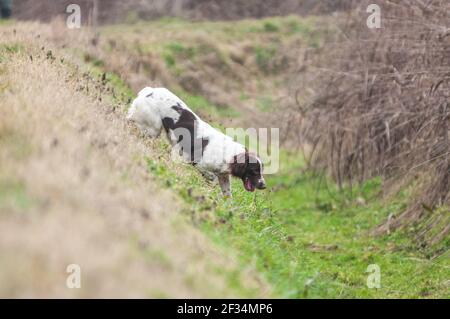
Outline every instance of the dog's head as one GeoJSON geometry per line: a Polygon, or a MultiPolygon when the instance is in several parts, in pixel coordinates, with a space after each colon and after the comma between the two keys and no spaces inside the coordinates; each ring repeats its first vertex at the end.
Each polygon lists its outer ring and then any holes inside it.
{"type": "Polygon", "coordinates": [[[231,170],[231,174],[234,176],[242,179],[244,187],[247,191],[252,192],[256,189],[265,189],[266,187],[265,181],[262,175],[263,171],[263,167],[262,162],[257,156],[248,152],[246,152],[241,154],[234,156],[233,162],[230,164],[231,170]]]}

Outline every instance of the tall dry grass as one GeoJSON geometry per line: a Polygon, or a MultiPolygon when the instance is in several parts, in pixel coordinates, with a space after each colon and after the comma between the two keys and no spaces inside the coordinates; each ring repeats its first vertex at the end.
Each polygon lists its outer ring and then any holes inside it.
{"type": "Polygon", "coordinates": [[[412,185],[413,190],[411,203],[408,208],[376,229],[376,233],[382,233],[407,226],[415,226],[421,241],[432,228],[434,236],[428,237],[428,244],[440,241],[449,234],[448,208],[450,204],[450,147],[449,132],[450,104],[450,2],[438,1],[381,1],[382,28],[378,29],[369,29],[366,24],[368,1],[354,3],[354,10],[343,16],[336,25],[339,35],[329,41],[317,59],[299,73],[300,91],[304,94],[296,106],[295,112],[302,114],[301,138],[307,139],[312,150],[310,159],[313,167],[328,170],[341,187],[354,184],[381,175],[390,191],[412,185]],[[439,211],[444,212],[438,222],[434,216],[439,211]],[[440,225],[439,232],[434,229],[436,224],[440,225]],[[314,88],[307,92],[304,87],[314,88]]]}

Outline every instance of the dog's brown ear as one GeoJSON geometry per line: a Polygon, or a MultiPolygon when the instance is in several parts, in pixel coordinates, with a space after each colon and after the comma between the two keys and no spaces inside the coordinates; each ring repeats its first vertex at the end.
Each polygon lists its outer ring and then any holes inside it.
{"type": "Polygon", "coordinates": [[[231,173],[233,176],[242,178],[245,174],[248,164],[249,157],[247,152],[246,152],[234,156],[233,161],[230,165],[231,169],[231,173]]]}

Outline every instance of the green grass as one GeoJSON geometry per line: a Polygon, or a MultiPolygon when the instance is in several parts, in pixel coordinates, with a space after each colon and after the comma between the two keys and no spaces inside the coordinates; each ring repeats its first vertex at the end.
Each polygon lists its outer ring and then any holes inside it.
{"type": "Polygon", "coordinates": [[[165,62],[167,67],[170,68],[174,68],[176,64],[176,60],[173,54],[171,53],[165,53],[163,56],[165,62]]]}
{"type": "MultiPolygon", "coordinates": [[[[431,262],[416,252],[416,247],[405,237],[398,233],[391,236],[374,238],[369,235],[371,228],[381,222],[390,212],[399,210],[404,204],[402,197],[386,206],[379,200],[373,199],[379,190],[379,181],[371,181],[352,196],[366,198],[367,205],[359,206],[351,201],[348,194],[341,194],[332,184],[325,187],[323,178],[307,174],[281,174],[268,178],[268,187],[276,190],[263,194],[248,195],[239,191],[235,192],[235,203],[219,207],[215,213],[217,217],[204,222],[203,229],[219,243],[231,246],[241,252],[243,263],[256,262],[257,267],[274,286],[276,292],[279,296],[291,298],[314,297],[344,298],[387,297],[443,297],[447,294],[446,283],[449,277],[449,261],[443,256],[431,262]],[[381,269],[381,289],[369,289],[366,285],[367,276],[366,269],[371,264],[378,264],[381,269]],[[217,218],[222,222],[217,223],[217,218]]],[[[284,158],[285,170],[290,164],[284,158]]]]}
{"type": "Polygon", "coordinates": [[[192,220],[218,244],[235,249],[239,253],[243,267],[249,263],[254,264],[273,286],[276,296],[290,298],[399,298],[450,297],[449,291],[450,265],[448,256],[444,255],[432,260],[427,258],[404,233],[398,232],[388,236],[372,237],[369,231],[381,222],[392,212],[397,212],[405,207],[407,192],[398,195],[395,199],[386,204],[378,198],[382,182],[376,179],[356,189],[340,192],[335,185],[322,176],[309,173],[292,174],[292,170],[299,170],[302,164],[298,156],[283,154],[281,174],[268,177],[269,191],[250,193],[244,191],[240,181],[233,180],[233,201],[223,200],[217,186],[208,185],[196,171],[187,165],[183,175],[176,175],[161,162],[147,158],[149,170],[163,181],[164,185],[178,192],[191,207],[190,213],[192,220]],[[381,289],[368,289],[367,280],[369,275],[366,271],[371,264],[379,265],[381,272],[381,289]]]}
{"type": "Polygon", "coordinates": [[[7,44],[0,44],[0,63],[4,61],[8,58],[8,56],[13,54],[17,54],[23,51],[24,50],[24,46],[22,44],[18,43],[9,43],[7,44]]]}
{"type": "Polygon", "coordinates": [[[261,71],[268,73],[275,70],[271,64],[271,63],[277,52],[276,48],[272,46],[270,47],[261,47],[259,46],[255,48],[256,62],[261,71]]]}
{"type": "Polygon", "coordinates": [[[14,25],[12,24],[16,23],[16,20],[14,19],[9,18],[7,19],[0,19],[0,26],[14,25]]]}
{"type": "Polygon", "coordinates": [[[175,70],[178,74],[182,71],[176,68],[177,60],[183,59],[186,60],[192,60],[196,53],[195,49],[192,47],[188,47],[179,42],[170,42],[165,44],[163,50],[162,55],[167,67],[170,69],[175,70]]]}
{"type": "Polygon", "coordinates": [[[288,16],[290,17],[273,17],[261,19],[247,19],[235,21],[231,24],[225,21],[191,21],[181,18],[167,17],[158,19],[151,21],[133,21],[132,25],[128,24],[111,25],[106,28],[112,32],[121,33],[127,33],[130,26],[136,32],[143,32],[149,29],[156,29],[162,32],[170,31],[175,34],[183,32],[187,30],[192,33],[206,30],[215,37],[220,37],[226,40],[239,40],[248,37],[249,33],[252,34],[277,33],[279,37],[289,36],[296,33],[302,33],[307,34],[309,31],[317,29],[316,24],[320,22],[323,17],[316,17],[312,16],[308,17],[288,16]]]}
{"type": "Polygon", "coordinates": [[[268,21],[264,23],[264,31],[267,32],[279,32],[280,30],[280,29],[277,24],[274,23],[270,21],[268,21]]]}
{"type": "Polygon", "coordinates": [[[260,110],[264,112],[268,112],[272,110],[273,106],[273,101],[272,97],[268,96],[264,97],[260,97],[257,101],[257,105],[260,110]]]}
{"type": "Polygon", "coordinates": [[[171,42],[165,45],[166,49],[172,53],[173,54],[186,56],[184,57],[192,59],[195,55],[196,51],[194,47],[190,46],[186,46],[179,42],[171,42]]]}
{"type": "Polygon", "coordinates": [[[0,53],[18,53],[24,49],[23,45],[22,45],[18,43],[13,43],[15,44],[4,44],[0,45],[0,53]]]}
{"type": "Polygon", "coordinates": [[[194,45],[188,40],[181,41],[171,41],[162,45],[162,47],[147,46],[149,50],[153,50],[160,53],[168,69],[178,76],[182,75],[185,70],[186,64],[193,63],[203,64],[202,59],[213,53],[216,60],[216,67],[226,71],[228,64],[226,53],[221,52],[219,48],[213,43],[201,42],[194,45]]]}

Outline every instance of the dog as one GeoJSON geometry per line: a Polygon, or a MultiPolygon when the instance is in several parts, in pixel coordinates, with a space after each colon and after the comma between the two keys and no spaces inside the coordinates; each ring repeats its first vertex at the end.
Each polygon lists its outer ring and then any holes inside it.
{"type": "Polygon", "coordinates": [[[199,118],[181,99],[167,89],[146,87],[140,91],[128,110],[127,119],[135,123],[144,135],[155,138],[164,130],[170,143],[183,159],[195,166],[204,174],[216,176],[224,196],[232,197],[230,180],[231,176],[241,179],[246,191],[253,192],[257,189],[265,189],[266,185],[263,175],[263,163],[255,154],[248,152],[246,148],[199,118]]]}

